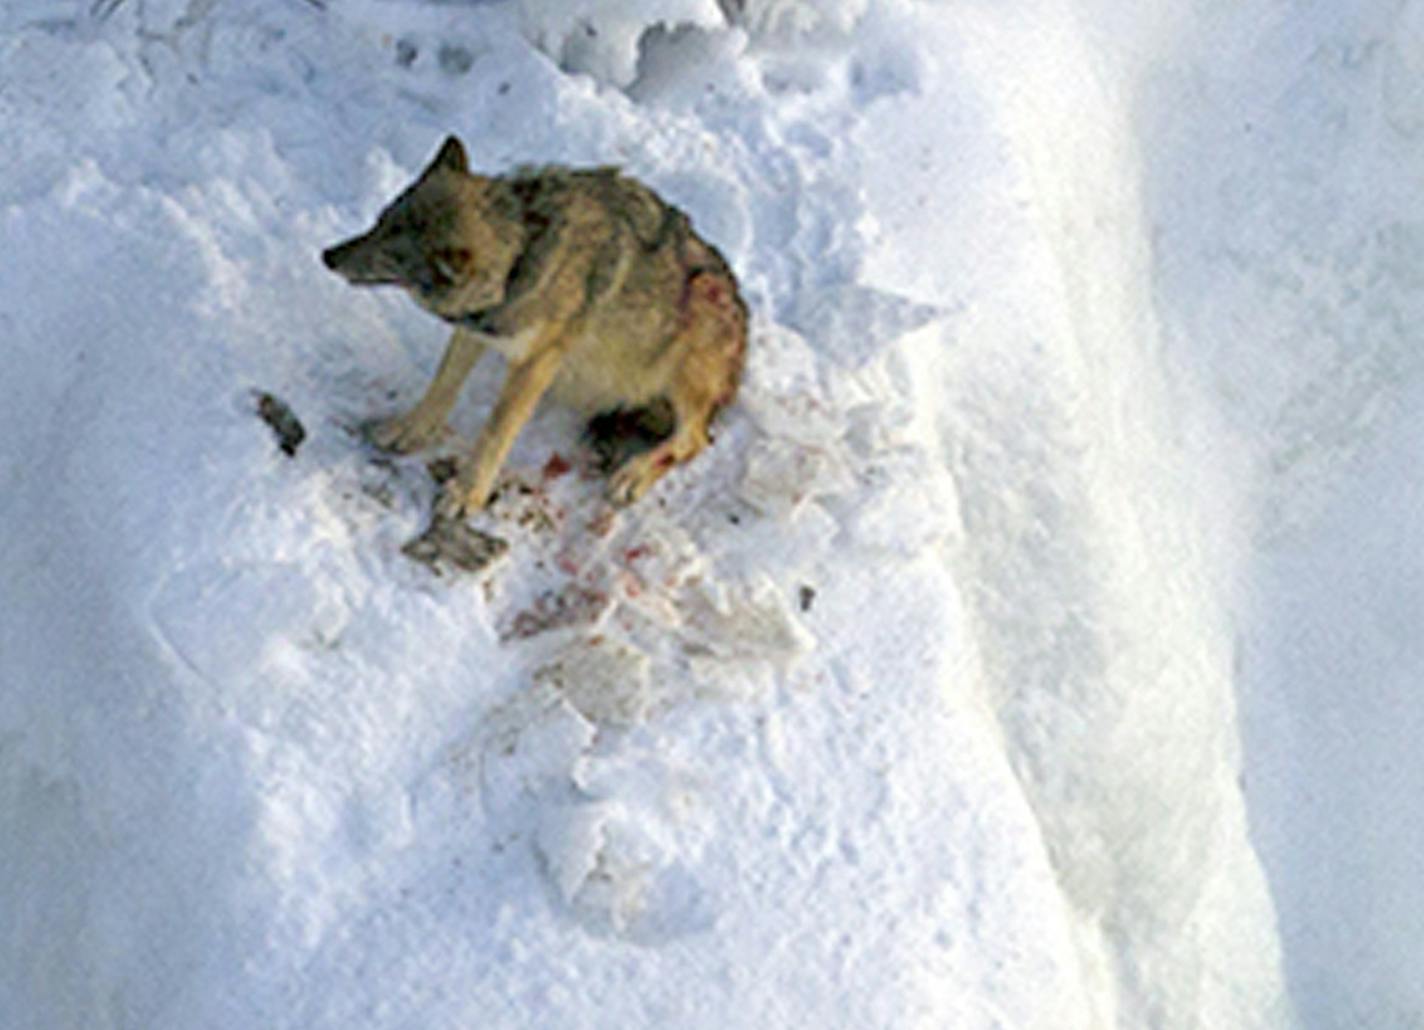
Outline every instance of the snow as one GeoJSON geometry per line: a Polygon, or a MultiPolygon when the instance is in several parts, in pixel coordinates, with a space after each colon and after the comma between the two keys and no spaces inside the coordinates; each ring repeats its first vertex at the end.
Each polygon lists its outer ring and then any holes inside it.
{"type": "MultiPolygon", "coordinates": [[[[1412,452],[1424,364],[1409,329],[1421,319],[1419,2],[1131,5],[1114,0],[1033,0],[1010,6],[894,0],[336,1],[241,5],[193,0],[47,0],[1,10],[0,322],[8,357],[0,385],[0,866],[0,1009],[5,1027],[1328,1027],[1409,1028],[1424,1022],[1419,733],[1420,487],[1412,452]],[[404,297],[346,287],[316,260],[320,249],[362,227],[452,131],[484,170],[532,162],[619,163],[683,207],[738,271],[754,316],[746,379],[710,450],[617,515],[583,469],[572,414],[544,409],[516,443],[501,496],[479,523],[511,544],[487,572],[435,571],[402,555],[434,497],[424,458],[378,458],[353,428],[413,400],[435,367],[443,331],[404,297]],[[290,457],[256,413],[262,392],[290,406],[307,435],[290,457]]],[[[453,423],[470,436],[498,385],[482,366],[453,423]]]]}
{"type": "Polygon", "coordinates": [[[1164,226],[1158,288],[1175,327],[1178,369],[1216,398],[1219,458],[1241,478],[1235,503],[1245,524],[1232,577],[1246,795],[1253,834],[1277,907],[1289,989],[1307,1026],[1413,1027],[1424,1018],[1418,929],[1424,910],[1413,869],[1420,844],[1420,763],[1408,743],[1422,710],[1409,689],[1420,673],[1414,635],[1420,501],[1418,465],[1408,459],[1417,437],[1421,355],[1412,328],[1420,318],[1418,162],[1420,99],[1414,75],[1422,15],[1420,6],[1310,4],[1287,16],[1257,16],[1243,25],[1202,23],[1192,44],[1217,50],[1215,66],[1157,84],[1153,105],[1169,129],[1155,164],[1164,226]]]}

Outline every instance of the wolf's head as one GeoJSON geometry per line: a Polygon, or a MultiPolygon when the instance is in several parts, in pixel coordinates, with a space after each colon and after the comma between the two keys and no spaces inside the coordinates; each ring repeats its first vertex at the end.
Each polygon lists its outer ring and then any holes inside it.
{"type": "Polygon", "coordinates": [[[381,213],[371,230],[323,251],[322,262],[354,285],[397,285],[407,290],[418,303],[440,316],[454,317],[492,307],[502,299],[506,280],[523,241],[523,231],[497,181],[470,173],[465,149],[458,139],[451,135],[423,173],[381,213]]]}

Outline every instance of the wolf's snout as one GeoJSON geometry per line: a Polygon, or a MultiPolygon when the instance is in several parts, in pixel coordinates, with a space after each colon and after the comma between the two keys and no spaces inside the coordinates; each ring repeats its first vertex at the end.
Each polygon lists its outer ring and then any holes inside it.
{"type": "Polygon", "coordinates": [[[322,262],[330,270],[337,271],[343,259],[350,251],[350,243],[335,245],[324,250],[321,255],[322,262]]]}
{"type": "Polygon", "coordinates": [[[394,274],[390,262],[377,250],[370,245],[369,236],[358,236],[328,248],[321,253],[321,260],[326,267],[339,275],[352,285],[365,286],[369,285],[400,284],[403,280],[394,274]]]}

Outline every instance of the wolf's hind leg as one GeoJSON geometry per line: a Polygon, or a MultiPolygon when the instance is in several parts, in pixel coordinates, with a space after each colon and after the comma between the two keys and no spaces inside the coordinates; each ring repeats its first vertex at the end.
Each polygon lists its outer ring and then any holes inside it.
{"type": "Polygon", "coordinates": [[[678,426],[671,437],[656,446],[625,461],[611,476],[606,494],[612,503],[621,507],[631,504],[641,498],[653,484],[675,465],[689,460],[703,449],[709,441],[707,426],[714,409],[707,405],[699,411],[696,406],[680,407],[674,398],[674,409],[678,411],[678,426]]]}
{"type": "Polygon", "coordinates": [[[453,331],[434,378],[415,407],[404,414],[376,421],[368,425],[367,433],[372,442],[383,449],[403,454],[417,450],[431,442],[440,432],[466,378],[483,353],[486,344],[465,329],[458,328],[453,331]]]}
{"type": "Polygon", "coordinates": [[[718,410],[733,398],[739,381],[746,337],[745,315],[728,283],[718,274],[706,274],[692,280],[686,326],[672,345],[672,351],[679,356],[666,393],[676,421],[672,435],[650,449],[627,459],[611,476],[607,491],[610,502],[623,507],[636,501],[673,466],[690,460],[710,443],[709,425],[718,410]]]}

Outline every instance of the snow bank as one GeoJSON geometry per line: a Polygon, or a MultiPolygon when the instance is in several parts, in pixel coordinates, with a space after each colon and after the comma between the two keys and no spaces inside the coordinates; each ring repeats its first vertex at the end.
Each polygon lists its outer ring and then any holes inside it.
{"type": "Polygon", "coordinates": [[[1263,8],[1194,24],[1179,42],[1180,52],[1216,54],[1210,65],[1166,62],[1143,107],[1144,129],[1161,141],[1148,166],[1152,205],[1161,219],[1155,287],[1172,330],[1168,354],[1182,377],[1210,399],[1219,426],[1210,460],[1233,470],[1240,499],[1235,522],[1237,653],[1245,751],[1244,782],[1253,835],[1277,902],[1288,985],[1307,1026],[1412,1027],[1424,1018],[1419,927],[1424,921],[1416,864],[1424,767],[1417,759],[1419,661],[1412,622],[1418,608],[1420,477],[1409,457],[1420,430],[1415,412],[1424,368],[1415,328],[1424,314],[1419,187],[1421,104],[1417,80],[1422,5],[1311,3],[1290,11],[1263,8]]]}
{"type": "Polygon", "coordinates": [[[885,198],[883,239],[893,262],[901,234],[964,241],[963,249],[917,270],[921,289],[963,298],[942,347],[923,349],[907,379],[919,383],[921,408],[934,412],[941,452],[954,472],[964,521],[964,547],[953,558],[976,621],[986,689],[1066,894],[1080,920],[1075,924],[1095,1025],[1264,1025],[1284,1018],[1267,991],[1243,996],[1240,984],[1268,985],[1276,974],[1270,902],[1248,851],[1234,772],[1240,766],[1232,705],[1231,628],[1217,602],[1213,549],[1204,544],[1202,482],[1169,474],[1165,461],[1178,449],[1168,422],[1174,406],[1159,364],[1136,137],[1120,97],[1134,87],[1125,70],[1093,58],[1068,13],[1047,9],[959,24],[954,64],[968,72],[926,106],[966,110],[943,152],[959,158],[987,135],[1009,159],[966,160],[969,176],[954,165],[906,161],[907,119],[868,119],[864,148],[883,157],[871,195],[885,198]],[[936,225],[925,200],[938,182],[968,183],[968,191],[993,198],[970,224],[936,225]],[[1007,95],[974,88],[1019,60],[1025,64],[1007,95]],[[975,171],[1013,177],[1001,191],[975,191],[975,171]],[[1032,43],[1056,60],[1023,60],[1032,43]]]}
{"type": "MultiPolygon", "coordinates": [[[[1253,421],[1221,427],[1210,342],[1260,294],[1230,278],[1233,217],[1263,195],[1308,225],[1313,193],[1253,186],[1222,145],[1202,186],[1187,159],[1249,74],[1205,60],[1221,37],[1187,4],[1152,13],[1044,0],[1006,11],[900,3],[417,4],[358,0],[333,6],[54,3],[0,15],[0,110],[18,143],[0,158],[0,234],[20,261],[0,285],[0,316],[15,371],[1,380],[4,711],[0,711],[0,911],[13,927],[0,966],[0,1006],[26,1027],[741,1026],[1278,1026],[1352,1008],[1301,987],[1341,946],[1302,944],[1303,896],[1318,885],[1285,851],[1316,823],[1280,818],[1301,763],[1262,747],[1265,792],[1247,795],[1285,933],[1286,992],[1271,900],[1248,837],[1233,689],[1245,633],[1248,719],[1272,716],[1271,685],[1301,681],[1271,611],[1233,623],[1233,582],[1310,584],[1281,564],[1254,578],[1246,516],[1289,508],[1284,488],[1261,499],[1234,481],[1260,466],[1220,460],[1219,441],[1269,439],[1274,364],[1243,348],[1232,381],[1253,421]],[[437,359],[441,330],[403,298],[350,291],[318,265],[317,250],[362,224],[452,130],[489,170],[529,161],[620,162],[684,207],[739,271],[756,316],[745,389],[710,450],[633,510],[612,516],[579,468],[572,417],[543,411],[520,440],[489,521],[512,545],[487,576],[437,575],[400,555],[432,500],[423,461],[377,459],[350,432],[359,420],[411,401],[437,359]],[[308,434],[289,457],[255,413],[262,390],[288,404],[308,434]],[[1189,117],[1204,68],[1223,69],[1189,117]],[[1221,214],[1220,184],[1249,193],[1221,214]]],[[[1352,970],[1389,997],[1376,1025],[1413,1013],[1402,929],[1352,970]]],[[[1398,45],[1385,90],[1390,119],[1409,135],[1408,46],[1398,45]]],[[[1362,815],[1344,827],[1377,835],[1382,883],[1404,883],[1399,837],[1362,815]]],[[[468,436],[496,385],[485,370],[455,420],[468,436]]],[[[1407,224],[1390,236],[1402,297],[1410,298],[1407,224]]],[[[1295,385],[1332,379],[1302,356],[1295,385]]],[[[1384,704],[1359,709],[1360,732],[1377,730],[1384,704]]],[[[1340,909],[1387,895],[1339,889],[1340,909]]],[[[1319,547],[1350,533],[1347,506],[1319,547]]]]}

